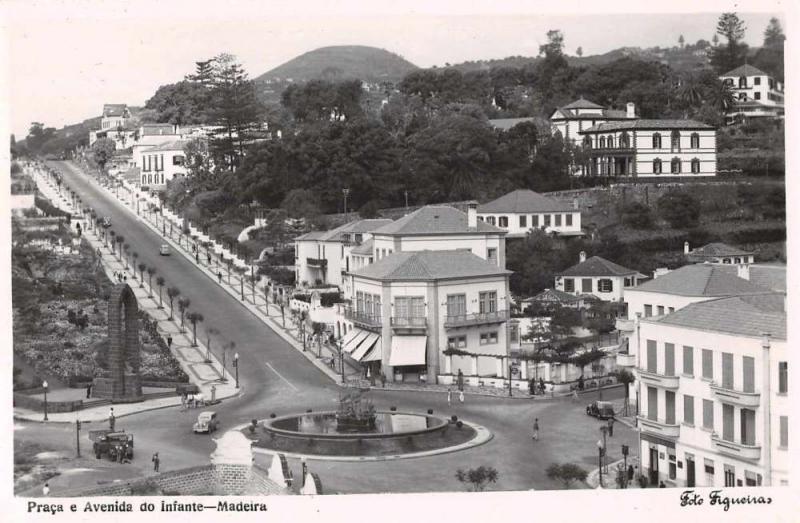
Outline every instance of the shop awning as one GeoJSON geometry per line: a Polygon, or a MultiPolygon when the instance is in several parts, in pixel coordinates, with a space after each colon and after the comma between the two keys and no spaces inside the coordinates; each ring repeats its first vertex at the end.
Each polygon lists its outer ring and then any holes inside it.
{"type": "Polygon", "coordinates": [[[360,361],[364,363],[375,361],[382,361],[382,338],[379,338],[376,342],[372,348],[360,361]]]}
{"type": "Polygon", "coordinates": [[[348,346],[352,341],[361,331],[358,329],[351,329],[350,331],[345,334],[342,340],[342,347],[348,346]]]}
{"type": "Polygon", "coordinates": [[[343,352],[350,353],[358,347],[358,346],[370,333],[366,331],[358,329],[354,329],[355,333],[353,337],[348,340],[350,341],[343,342],[342,346],[343,352]]]}
{"type": "Polygon", "coordinates": [[[396,335],[392,337],[389,365],[394,366],[421,365],[426,365],[426,350],[427,336],[404,336],[396,335]]]}
{"type": "Polygon", "coordinates": [[[357,361],[362,361],[364,356],[372,349],[376,342],[380,339],[380,335],[372,333],[358,346],[359,347],[350,354],[352,358],[357,361]]]}

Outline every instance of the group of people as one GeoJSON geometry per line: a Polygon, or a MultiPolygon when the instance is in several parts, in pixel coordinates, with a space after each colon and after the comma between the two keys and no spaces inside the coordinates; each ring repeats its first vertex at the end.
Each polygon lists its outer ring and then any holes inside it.
{"type": "Polygon", "coordinates": [[[114,272],[114,277],[118,283],[127,283],[127,275],[120,271],[121,272],[114,272]]]}
{"type": "Polygon", "coordinates": [[[544,395],[545,391],[545,384],[543,378],[539,376],[538,384],[535,379],[531,378],[528,383],[529,389],[529,393],[536,396],[537,390],[540,395],[544,395]]]}

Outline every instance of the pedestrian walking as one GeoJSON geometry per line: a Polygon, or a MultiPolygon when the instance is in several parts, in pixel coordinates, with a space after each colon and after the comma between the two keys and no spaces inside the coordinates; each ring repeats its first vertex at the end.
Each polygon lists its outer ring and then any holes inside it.
{"type": "Polygon", "coordinates": [[[464,385],[464,377],[463,373],[461,369],[459,369],[457,375],[457,381],[458,389],[459,391],[463,391],[464,385]]]}
{"type": "Polygon", "coordinates": [[[211,263],[211,257],[210,253],[207,253],[207,263],[210,267],[211,263]]]}
{"type": "Polygon", "coordinates": [[[530,395],[533,396],[535,395],[536,386],[535,382],[533,378],[531,378],[528,383],[529,391],[530,395]]]}
{"type": "Polygon", "coordinates": [[[221,284],[222,282],[222,272],[220,271],[218,271],[218,275],[217,273],[219,283],[221,284]]]}
{"type": "Polygon", "coordinates": [[[87,385],[86,390],[86,398],[89,399],[91,398],[92,387],[92,383],[91,382],[87,385]]]}
{"type": "Polygon", "coordinates": [[[452,391],[450,387],[448,387],[447,392],[447,401],[449,407],[451,404],[451,399],[452,391]]]}
{"type": "Polygon", "coordinates": [[[49,484],[47,483],[45,483],[42,489],[43,496],[45,497],[49,496],[50,491],[49,484]]]}
{"type": "Polygon", "coordinates": [[[609,437],[613,437],[614,418],[609,418],[607,422],[609,437]]]}
{"type": "Polygon", "coordinates": [[[168,348],[172,348],[171,347],[173,340],[171,336],[172,335],[168,335],[166,340],[167,342],[168,348]]]}
{"type": "Polygon", "coordinates": [[[158,452],[157,452],[153,455],[152,460],[154,467],[154,472],[159,472],[160,460],[158,452]]]}
{"type": "Polygon", "coordinates": [[[538,418],[535,418],[533,425],[533,431],[532,438],[534,441],[538,441],[539,433],[539,427],[538,418]]]}
{"type": "Polygon", "coordinates": [[[109,419],[109,426],[111,431],[113,432],[115,427],[115,416],[113,407],[110,408],[109,419]]]}
{"type": "Polygon", "coordinates": [[[544,381],[542,377],[539,378],[539,384],[540,392],[543,396],[544,395],[545,389],[545,385],[544,381]]]}
{"type": "Polygon", "coordinates": [[[382,388],[385,388],[386,382],[386,377],[382,370],[380,374],[381,385],[382,383],[382,388]]]}

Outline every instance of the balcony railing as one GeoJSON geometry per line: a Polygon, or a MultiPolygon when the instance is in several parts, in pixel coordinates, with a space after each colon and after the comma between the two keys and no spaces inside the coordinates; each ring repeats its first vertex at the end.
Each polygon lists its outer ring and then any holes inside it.
{"type": "Polygon", "coordinates": [[[587,149],[591,156],[599,156],[621,154],[632,155],[635,153],[635,149],[632,147],[615,147],[611,148],[597,148],[587,149]]]}
{"type": "Polygon", "coordinates": [[[313,267],[322,269],[326,269],[328,260],[326,259],[322,259],[307,257],[307,264],[309,267],[313,267]]]}
{"type": "Polygon", "coordinates": [[[713,446],[719,453],[742,459],[755,461],[760,459],[761,455],[761,446],[743,444],[732,441],[728,441],[721,438],[717,434],[712,434],[711,438],[713,446]]]}
{"type": "Polygon", "coordinates": [[[660,387],[660,388],[673,390],[678,389],[680,377],[676,376],[671,376],[650,372],[645,369],[638,368],[638,372],[640,380],[643,384],[660,387]]]}
{"type": "Polygon", "coordinates": [[[663,421],[657,420],[653,420],[641,415],[637,417],[639,426],[642,431],[643,432],[666,438],[674,439],[680,436],[680,424],[669,424],[663,421]]]}
{"type": "Polygon", "coordinates": [[[444,325],[447,328],[461,327],[488,324],[493,324],[505,322],[510,318],[507,310],[501,311],[497,311],[482,313],[475,313],[459,315],[446,315],[444,325]]]}
{"type": "Polygon", "coordinates": [[[427,329],[427,317],[417,317],[393,316],[391,319],[391,326],[395,329],[427,329]]]}
{"type": "Polygon", "coordinates": [[[616,358],[616,362],[617,366],[624,367],[631,367],[635,366],[635,355],[631,354],[623,353],[617,353],[616,358]]]}
{"type": "Polygon", "coordinates": [[[382,324],[382,319],[380,315],[373,314],[369,314],[356,310],[351,307],[344,307],[342,312],[345,318],[355,323],[365,327],[380,328],[382,324]]]}
{"type": "Polygon", "coordinates": [[[741,407],[752,408],[757,408],[760,404],[760,392],[746,392],[729,389],[712,383],[709,387],[716,398],[726,403],[734,404],[741,407]]]}

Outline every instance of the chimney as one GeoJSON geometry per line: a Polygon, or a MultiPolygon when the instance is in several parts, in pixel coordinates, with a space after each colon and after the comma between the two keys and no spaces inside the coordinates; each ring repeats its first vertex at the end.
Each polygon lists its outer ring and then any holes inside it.
{"type": "Polygon", "coordinates": [[[579,262],[582,263],[586,261],[586,252],[584,251],[580,251],[579,256],[579,262]]]}
{"type": "Polygon", "coordinates": [[[738,277],[746,280],[750,280],[750,268],[749,264],[741,264],[737,266],[737,275],[738,277]]]}
{"type": "Polygon", "coordinates": [[[687,255],[690,253],[690,245],[688,241],[687,241],[685,242],[684,243],[684,254],[687,255]]]}
{"type": "Polygon", "coordinates": [[[632,102],[628,102],[626,108],[626,117],[630,119],[632,119],[636,118],[635,109],[635,104],[632,102]]]}
{"type": "Polygon", "coordinates": [[[467,224],[469,229],[477,229],[477,202],[473,201],[468,202],[467,220],[467,224]]]}

